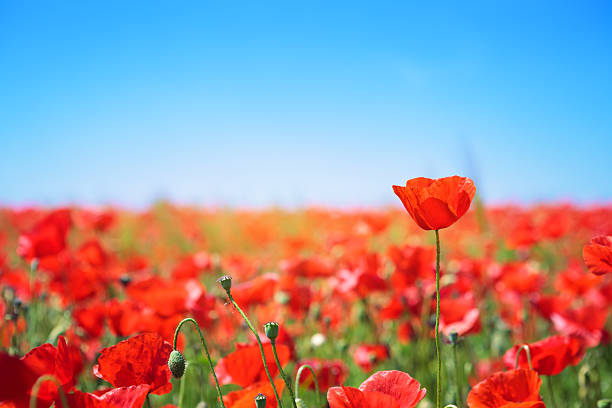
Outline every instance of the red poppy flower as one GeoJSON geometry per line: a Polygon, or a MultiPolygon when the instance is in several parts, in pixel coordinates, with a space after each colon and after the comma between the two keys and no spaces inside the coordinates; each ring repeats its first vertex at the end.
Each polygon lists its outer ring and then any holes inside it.
{"type": "Polygon", "coordinates": [[[417,279],[432,279],[432,276],[435,277],[435,249],[430,247],[416,247],[407,245],[402,247],[392,246],[388,249],[388,254],[395,267],[395,270],[392,276],[392,281],[394,288],[399,289],[405,288],[413,285],[417,279]]]}
{"type": "Polygon", "coordinates": [[[320,259],[315,257],[309,258],[285,260],[280,262],[280,268],[284,274],[311,278],[328,277],[334,275],[334,269],[320,259]]]}
{"type": "Polygon", "coordinates": [[[389,358],[389,351],[387,345],[377,344],[371,345],[361,345],[356,348],[353,354],[354,362],[361,367],[364,371],[368,372],[372,370],[375,365],[389,358]]]}
{"type": "MultiPolygon", "coordinates": [[[[68,392],[74,387],[78,373],[78,369],[81,365],[81,361],[75,361],[73,353],[69,350],[64,337],[59,337],[57,348],[52,345],[47,343],[33,349],[25,355],[22,359],[26,366],[33,372],[40,376],[46,374],[54,375],[59,381],[65,392],[68,392]]],[[[38,394],[38,400],[53,401],[57,395],[57,386],[51,382],[45,382],[41,387],[38,394]]]]}
{"type": "MultiPolygon", "coordinates": [[[[327,360],[316,358],[306,360],[302,360],[297,368],[303,365],[310,365],[315,372],[320,389],[324,390],[342,384],[347,377],[349,369],[342,360],[327,360]]],[[[301,375],[300,380],[300,384],[309,388],[310,389],[315,389],[315,383],[309,370],[305,370],[301,375]]]]}
{"type": "MultiPolygon", "coordinates": [[[[147,384],[143,384],[138,386],[131,386],[112,389],[100,395],[96,394],[77,391],[71,394],[66,395],[69,408],[141,408],[151,387],[147,384]]],[[[57,398],[55,405],[57,407],[63,407],[61,399],[57,398]]]]}
{"type": "Polygon", "coordinates": [[[609,339],[609,334],[605,330],[605,326],[610,309],[606,306],[588,304],[579,308],[572,309],[568,309],[551,314],[551,320],[556,330],[562,334],[580,338],[583,343],[586,347],[594,347],[609,339]]]}
{"type": "Polygon", "coordinates": [[[406,373],[400,371],[392,370],[390,371],[381,371],[374,374],[364,381],[359,388],[347,387],[333,387],[328,390],[327,397],[330,408],[376,408],[380,407],[391,408],[413,408],[423,399],[426,393],[426,389],[422,388],[419,382],[406,373]]]}
{"type": "Polygon", "coordinates": [[[448,227],[453,224],[467,212],[476,191],[473,181],[465,177],[453,176],[437,179],[432,179],[420,177],[408,180],[405,187],[393,185],[393,189],[413,219],[423,230],[438,230],[448,227]]]}
{"type": "Polygon", "coordinates": [[[86,333],[91,338],[99,338],[103,332],[105,327],[104,324],[106,317],[106,309],[103,303],[99,301],[96,301],[86,306],[82,305],[75,308],[72,314],[74,320],[86,333]]]}
{"type": "Polygon", "coordinates": [[[113,346],[103,349],[98,359],[98,363],[94,368],[94,375],[107,381],[116,387],[123,387],[146,384],[150,385],[151,393],[160,395],[170,392],[172,388],[170,381],[171,374],[167,364],[169,356],[172,350],[172,346],[166,342],[158,334],[145,333],[120,342],[113,346]]]}
{"type": "Polygon", "coordinates": [[[175,279],[197,279],[202,272],[212,270],[213,264],[212,258],[207,252],[198,252],[183,259],[176,265],[172,271],[172,277],[175,279]]]}
{"type": "Polygon", "coordinates": [[[75,254],[75,259],[80,262],[84,264],[93,268],[102,268],[106,265],[108,260],[108,256],[98,240],[93,239],[85,243],[79,248],[75,254]]]}
{"type": "MultiPolygon", "coordinates": [[[[267,397],[266,408],[277,408],[277,403],[276,398],[272,387],[269,381],[267,379],[264,381],[260,381],[240,390],[230,392],[222,398],[226,408],[251,408],[255,405],[254,400],[259,393],[263,394],[267,397]]],[[[278,379],[274,381],[278,394],[281,395],[285,385],[284,380],[278,379]]]]}
{"type": "Polygon", "coordinates": [[[541,380],[536,372],[532,370],[517,369],[511,371],[495,373],[489,377],[475,385],[468,395],[467,402],[469,408],[546,408],[539,395],[539,391],[541,384],[541,380]]]}
{"type": "MultiPolygon", "coordinates": [[[[528,345],[533,369],[541,375],[556,375],[560,373],[569,365],[575,365],[579,363],[584,354],[584,349],[582,343],[577,338],[564,336],[554,336],[528,345]]],[[[504,362],[508,368],[514,368],[516,360],[516,355],[521,346],[516,345],[504,354],[504,362]]],[[[519,358],[519,367],[525,369],[529,368],[526,352],[523,349],[519,358]]]]}
{"type": "Polygon", "coordinates": [[[0,353],[0,377],[0,401],[11,401],[27,403],[27,395],[39,375],[26,364],[23,360],[4,353],[0,353]]]}
{"type": "Polygon", "coordinates": [[[70,209],[61,209],[52,212],[36,224],[29,232],[21,234],[19,238],[19,245],[17,251],[20,256],[28,260],[43,258],[56,255],[66,248],[66,237],[71,224],[70,209]]]}
{"type": "Polygon", "coordinates": [[[465,335],[479,332],[481,327],[479,310],[474,305],[473,297],[467,295],[457,298],[449,298],[441,299],[440,304],[441,315],[440,316],[440,331],[448,336],[450,333],[455,332],[460,335],[465,335]]]}
{"type": "Polygon", "coordinates": [[[246,309],[255,304],[263,304],[272,299],[278,283],[279,279],[278,275],[274,273],[266,273],[251,280],[232,286],[232,296],[241,307],[242,308],[246,309]]]}
{"type": "MultiPolygon", "coordinates": [[[[236,350],[218,361],[215,368],[220,385],[231,384],[235,384],[246,387],[260,381],[268,381],[264,368],[258,344],[252,345],[238,345],[236,350]]],[[[271,376],[274,377],[278,374],[278,369],[275,362],[271,344],[264,344],[263,347],[267,365],[271,376]]],[[[290,352],[288,347],[279,343],[276,348],[279,360],[283,367],[289,360],[290,352]]]]}
{"type": "Polygon", "coordinates": [[[583,256],[585,264],[592,273],[597,275],[601,275],[612,272],[612,236],[598,236],[591,239],[590,243],[584,246],[583,251],[583,256]]]}

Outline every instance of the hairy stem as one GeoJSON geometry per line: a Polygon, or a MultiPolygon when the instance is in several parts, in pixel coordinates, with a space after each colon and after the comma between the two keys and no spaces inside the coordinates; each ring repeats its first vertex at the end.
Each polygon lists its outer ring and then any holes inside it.
{"type": "Polygon", "coordinates": [[[270,374],[267,364],[263,347],[261,340],[256,330],[253,326],[250,321],[242,310],[235,301],[231,295],[231,293],[228,289],[227,294],[230,301],[236,309],[241,315],[247,324],[249,328],[256,338],[259,346],[262,358],[265,371],[273,389],[279,408],[282,408],[282,403],[273,380],[270,374]]]}
{"type": "Polygon", "coordinates": [[[435,332],[435,340],[437,360],[436,389],[436,407],[441,408],[441,361],[439,339],[439,329],[440,307],[440,247],[439,230],[435,230],[436,242],[436,309],[435,332]]]}
{"type": "Polygon", "coordinates": [[[316,377],[314,369],[309,365],[308,364],[304,364],[299,368],[296,375],[295,386],[295,391],[296,399],[298,398],[299,392],[299,388],[300,378],[302,373],[305,369],[309,369],[313,377],[315,386],[315,390],[317,398],[317,406],[321,407],[320,398],[319,387],[317,377],[316,377]]]}
{"type": "MultiPolygon", "coordinates": [[[[190,322],[194,325],[198,332],[203,347],[214,379],[219,400],[222,407],[225,408],[223,400],[223,396],[220,387],[208,349],[206,342],[197,322],[192,318],[186,318],[181,321],[178,325],[175,331],[173,343],[173,349],[176,350],[178,335],[183,324],[190,322]]],[[[181,381],[184,382],[183,378],[181,381]]]]}

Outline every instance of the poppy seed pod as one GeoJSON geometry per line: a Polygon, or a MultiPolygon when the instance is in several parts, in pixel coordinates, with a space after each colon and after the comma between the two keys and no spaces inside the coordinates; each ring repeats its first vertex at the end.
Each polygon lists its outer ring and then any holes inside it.
{"type": "Polygon", "coordinates": [[[219,282],[225,291],[229,293],[232,284],[232,280],[231,276],[225,275],[216,280],[219,282]]]}
{"type": "Polygon", "coordinates": [[[168,361],[168,366],[172,374],[176,378],[181,378],[184,374],[186,366],[186,362],[184,357],[181,352],[177,350],[173,350],[170,354],[168,361]]]}
{"type": "Polygon", "coordinates": [[[260,393],[255,397],[255,404],[256,408],[265,408],[266,406],[267,398],[264,394],[260,393]]]}
{"type": "Polygon", "coordinates": [[[275,341],[278,336],[279,332],[279,327],[278,323],[274,322],[269,322],[264,325],[264,327],[265,333],[268,338],[269,339],[273,342],[275,341]]]}

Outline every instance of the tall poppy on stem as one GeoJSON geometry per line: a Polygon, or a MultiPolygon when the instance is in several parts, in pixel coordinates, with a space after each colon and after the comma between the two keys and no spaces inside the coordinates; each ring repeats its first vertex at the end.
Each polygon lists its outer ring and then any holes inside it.
{"type": "Polygon", "coordinates": [[[452,176],[438,179],[432,179],[420,177],[408,180],[405,187],[393,185],[393,190],[415,222],[424,230],[434,230],[436,239],[436,312],[435,335],[437,362],[436,407],[441,408],[441,363],[439,341],[440,293],[439,275],[440,265],[440,247],[439,230],[450,226],[466,213],[474,197],[476,189],[472,180],[466,177],[452,176]]]}

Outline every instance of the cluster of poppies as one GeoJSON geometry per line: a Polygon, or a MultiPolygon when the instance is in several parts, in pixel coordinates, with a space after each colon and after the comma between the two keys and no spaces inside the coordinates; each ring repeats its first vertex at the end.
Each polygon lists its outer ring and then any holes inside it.
{"type": "Polygon", "coordinates": [[[527,207],[485,207],[478,200],[474,183],[467,178],[455,176],[439,179],[416,178],[392,189],[406,209],[340,210],[313,208],[297,211],[200,209],[160,203],[143,212],[105,208],[0,208],[0,407],[264,407],[361,408],[390,407],[549,408],[612,406],[612,354],[609,313],[612,302],[612,206],[579,207],[566,204],[527,207]]]}

